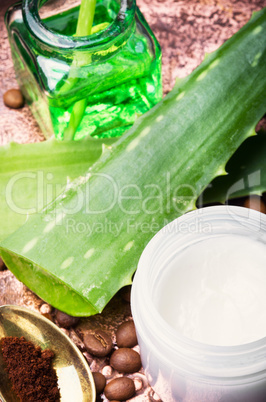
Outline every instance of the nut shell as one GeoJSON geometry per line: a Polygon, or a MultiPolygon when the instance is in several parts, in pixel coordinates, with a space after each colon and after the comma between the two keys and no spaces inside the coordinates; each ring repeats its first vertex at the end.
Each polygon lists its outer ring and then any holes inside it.
{"type": "Polygon", "coordinates": [[[57,310],[56,313],[56,319],[60,327],[67,328],[77,325],[79,321],[79,317],[74,317],[67,314],[61,311],[57,310]]]}
{"type": "Polygon", "coordinates": [[[107,333],[100,329],[96,330],[92,330],[84,335],[84,337],[83,341],[86,348],[89,353],[95,356],[100,357],[104,357],[108,355],[111,351],[113,347],[112,339],[111,338],[107,333]]]}
{"type": "Polygon", "coordinates": [[[134,396],[135,392],[135,386],[133,380],[127,377],[120,377],[110,381],[106,386],[104,390],[104,393],[107,399],[111,401],[117,400],[118,401],[124,401],[134,396]]]}
{"type": "Polygon", "coordinates": [[[5,105],[11,108],[16,109],[20,108],[24,106],[24,98],[20,90],[18,89],[11,89],[7,91],[6,91],[3,96],[3,100],[5,105]]]}
{"type": "Polygon", "coordinates": [[[132,320],[122,323],[118,328],[116,334],[116,338],[117,346],[120,348],[131,348],[138,344],[135,326],[133,321],[132,320]]]}
{"type": "Polygon", "coordinates": [[[141,367],[141,361],[139,353],[138,353],[132,349],[128,348],[121,348],[116,350],[115,350],[111,356],[110,361],[111,366],[118,371],[124,373],[133,373],[139,371],[141,367]]]}
{"type": "Polygon", "coordinates": [[[105,376],[101,373],[97,372],[92,372],[93,377],[95,385],[96,391],[97,394],[101,394],[103,391],[106,385],[106,380],[105,376]]]}

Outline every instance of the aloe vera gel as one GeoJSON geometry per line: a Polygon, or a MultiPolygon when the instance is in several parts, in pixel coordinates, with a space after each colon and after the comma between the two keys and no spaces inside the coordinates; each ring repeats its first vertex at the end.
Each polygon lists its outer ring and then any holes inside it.
{"type": "Polygon", "coordinates": [[[162,399],[171,402],[180,401],[233,402],[265,402],[266,382],[266,267],[266,215],[245,208],[226,206],[206,208],[188,213],[164,227],[147,245],[140,259],[132,290],[132,311],[140,346],[143,366],[151,384],[162,399]]]}
{"type": "MultiPolygon", "coordinates": [[[[78,34],[85,31],[77,28],[80,14],[80,1],[69,0],[62,2],[55,0],[41,2],[37,0],[24,0],[8,9],[6,21],[17,79],[32,112],[46,137],[54,135],[60,139],[69,138],[80,139],[87,135],[99,137],[112,137],[119,136],[133,124],[138,116],[146,112],[162,98],[161,70],[161,50],[156,39],[140,11],[136,6],[135,0],[97,0],[93,20],[93,25],[88,36],[78,34]]],[[[82,0],[83,5],[87,0],[82,0]]]]}

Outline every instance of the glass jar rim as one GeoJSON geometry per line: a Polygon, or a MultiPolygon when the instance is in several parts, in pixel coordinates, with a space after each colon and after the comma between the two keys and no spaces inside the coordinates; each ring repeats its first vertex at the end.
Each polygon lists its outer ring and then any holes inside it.
{"type": "MultiPolygon", "coordinates": [[[[140,258],[138,268],[134,278],[132,289],[131,303],[133,316],[137,329],[140,329],[142,338],[148,334],[166,348],[173,354],[180,354],[187,357],[189,361],[193,362],[194,368],[201,367],[202,359],[203,354],[207,358],[209,363],[213,363],[218,365],[222,362],[230,361],[234,357],[237,359],[241,357],[245,358],[254,354],[260,356],[262,350],[266,352],[266,336],[260,339],[244,344],[225,346],[205,344],[186,337],[179,333],[166,322],[162,317],[153,302],[152,295],[152,275],[151,268],[147,269],[152,263],[151,253],[155,251],[158,254],[161,248],[166,244],[165,233],[175,233],[175,224],[193,219],[193,215],[200,210],[196,210],[186,214],[178,218],[167,225],[157,233],[147,245],[140,258]],[[137,305],[141,298],[141,307],[137,305]],[[145,318],[143,316],[144,312],[145,318]]],[[[262,224],[264,234],[266,237],[266,216],[256,211],[241,207],[222,205],[220,206],[213,206],[204,208],[201,216],[215,216],[222,221],[225,216],[236,214],[240,218],[249,213],[250,225],[262,224]]],[[[235,367],[229,367],[234,371],[235,367]]],[[[158,256],[153,258],[155,261],[158,256]]],[[[166,358],[166,356],[161,357],[166,358]]]]}
{"type": "Polygon", "coordinates": [[[48,28],[42,21],[39,14],[39,7],[42,0],[22,0],[22,11],[25,24],[33,36],[39,41],[49,47],[54,48],[58,48],[62,50],[84,49],[97,48],[104,45],[124,33],[131,25],[134,19],[136,8],[136,0],[121,0],[119,11],[114,20],[104,29],[96,33],[86,36],[77,37],[60,34],[48,28]]]}

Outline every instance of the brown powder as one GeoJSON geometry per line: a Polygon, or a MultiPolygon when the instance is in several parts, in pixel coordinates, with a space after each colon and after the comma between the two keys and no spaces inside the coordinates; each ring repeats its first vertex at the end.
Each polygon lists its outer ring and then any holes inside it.
{"type": "Polygon", "coordinates": [[[0,342],[3,356],[7,371],[14,390],[21,402],[56,402],[60,400],[60,394],[57,383],[57,376],[55,371],[52,366],[52,361],[54,354],[51,350],[47,349],[42,351],[40,347],[35,347],[32,343],[27,341],[24,337],[3,337],[0,342]]]}

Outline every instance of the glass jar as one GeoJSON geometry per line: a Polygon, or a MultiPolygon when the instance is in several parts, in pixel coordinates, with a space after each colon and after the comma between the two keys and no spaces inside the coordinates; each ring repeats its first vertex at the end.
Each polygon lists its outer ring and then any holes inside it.
{"type": "MultiPolygon", "coordinates": [[[[171,325],[161,313],[161,307],[158,303],[158,289],[161,285],[163,276],[172,261],[177,261],[178,256],[185,251],[194,262],[193,269],[200,270],[197,255],[190,252],[195,244],[205,247],[204,242],[210,238],[219,245],[223,236],[234,236],[243,239],[245,246],[250,242],[251,247],[242,248],[238,254],[240,261],[239,269],[240,273],[236,282],[241,284],[242,264],[247,251],[254,264],[249,266],[252,273],[256,262],[256,255],[254,251],[254,244],[262,249],[266,254],[266,216],[258,212],[245,208],[229,206],[217,206],[200,209],[184,215],[166,226],[158,232],[146,247],[139,261],[138,268],[133,281],[131,301],[132,313],[137,332],[143,366],[149,382],[163,401],[172,402],[186,401],[197,402],[265,402],[266,388],[266,332],[263,337],[250,342],[226,346],[215,345],[196,341],[186,336],[171,325]]],[[[204,286],[209,278],[203,277],[198,283],[199,292],[204,292],[204,286]]],[[[183,284],[182,272],[189,267],[179,265],[181,288],[183,284]]],[[[261,311],[265,311],[265,297],[264,302],[259,300],[261,311]]],[[[177,305],[169,304],[168,309],[177,310],[177,305]]],[[[175,279],[170,280],[174,290],[176,283],[175,279]]],[[[260,286],[266,286],[263,280],[260,286]]],[[[190,276],[188,283],[194,278],[190,276]]],[[[219,284],[220,278],[215,277],[219,284]]],[[[257,294],[252,292],[252,297],[257,294]]]]}
{"type": "Polygon", "coordinates": [[[137,117],[147,111],[162,98],[161,69],[161,53],[160,46],[136,4],[135,0],[97,0],[92,32],[90,36],[74,37],[78,18],[80,2],[56,0],[43,1],[39,0],[24,0],[8,9],[5,19],[17,78],[22,91],[31,110],[46,138],[55,135],[58,139],[69,138],[79,139],[89,134],[98,137],[112,137],[119,136],[132,125],[137,117]],[[74,111],[74,105],[78,105],[74,111]]]}

